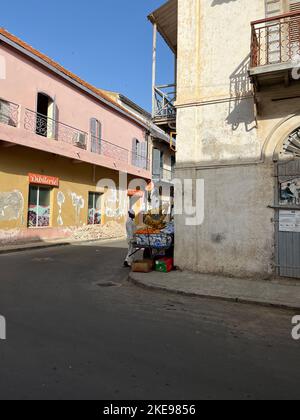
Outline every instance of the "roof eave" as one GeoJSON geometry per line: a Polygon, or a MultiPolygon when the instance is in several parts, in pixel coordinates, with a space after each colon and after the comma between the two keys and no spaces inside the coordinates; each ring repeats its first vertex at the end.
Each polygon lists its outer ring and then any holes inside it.
{"type": "Polygon", "coordinates": [[[85,86],[84,86],[66,74],[59,70],[55,67],[45,61],[41,58],[32,53],[25,48],[1,34],[0,35],[0,40],[23,54],[46,68],[60,77],[67,81],[81,90],[89,94],[108,107],[121,114],[127,118],[133,121],[140,126],[148,130],[148,126],[138,119],[119,108],[119,107],[108,101],[85,86]]]}

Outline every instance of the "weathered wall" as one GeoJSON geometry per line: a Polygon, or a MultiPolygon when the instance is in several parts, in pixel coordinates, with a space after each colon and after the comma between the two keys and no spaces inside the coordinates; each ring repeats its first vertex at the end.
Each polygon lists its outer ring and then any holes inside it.
{"type": "MultiPolygon", "coordinates": [[[[68,234],[67,228],[88,225],[88,193],[97,191],[96,182],[105,179],[112,179],[118,187],[119,183],[119,172],[86,164],[75,164],[71,161],[61,157],[16,146],[12,148],[1,147],[0,160],[0,240],[18,238],[45,239],[61,237],[68,234]],[[27,228],[28,222],[28,206],[29,184],[28,173],[35,173],[58,177],[60,181],[59,188],[53,188],[51,194],[51,211],[50,228],[27,228]]],[[[108,196],[106,200],[102,200],[102,225],[112,220],[124,225],[127,215],[129,201],[126,188],[122,194],[123,200],[115,207],[116,199],[114,195],[108,196]]]]}
{"type": "Polygon", "coordinates": [[[298,99],[275,100],[300,92],[298,87],[276,87],[258,93],[258,116],[253,97],[253,89],[248,77],[250,54],[251,21],[265,18],[266,12],[264,0],[239,0],[235,1],[211,0],[189,0],[189,8],[185,0],[179,0],[178,80],[177,113],[177,177],[184,179],[205,179],[205,216],[202,226],[190,227],[185,225],[185,215],[176,217],[176,264],[181,268],[212,273],[224,273],[237,276],[270,275],[274,272],[275,225],[274,220],[275,212],[268,207],[273,205],[276,185],[275,168],[273,161],[274,152],[290,132],[300,124],[298,99]]]}
{"type": "Polygon", "coordinates": [[[249,165],[249,166],[214,168],[194,170],[179,170],[177,174],[180,178],[189,179],[205,179],[205,188],[204,223],[199,226],[186,226],[184,217],[176,216],[176,264],[183,269],[211,273],[250,277],[254,275],[269,276],[274,268],[274,211],[267,206],[273,204],[275,182],[273,165],[249,165]]]}

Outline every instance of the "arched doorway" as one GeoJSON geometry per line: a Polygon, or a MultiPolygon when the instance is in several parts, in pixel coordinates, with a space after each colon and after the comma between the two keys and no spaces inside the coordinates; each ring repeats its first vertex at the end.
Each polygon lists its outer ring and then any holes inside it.
{"type": "Polygon", "coordinates": [[[286,139],[279,153],[279,160],[277,164],[277,184],[276,199],[277,227],[276,231],[277,255],[277,266],[279,275],[286,277],[300,278],[300,127],[291,133],[286,139]]]}

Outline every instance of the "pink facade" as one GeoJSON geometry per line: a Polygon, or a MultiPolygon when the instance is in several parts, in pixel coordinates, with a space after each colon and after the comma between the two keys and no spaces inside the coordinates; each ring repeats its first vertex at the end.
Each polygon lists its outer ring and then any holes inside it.
{"type": "Polygon", "coordinates": [[[101,99],[93,98],[93,92],[84,91],[85,86],[78,86],[55,73],[55,66],[53,71],[37,61],[38,57],[31,58],[11,46],[1,43],[0,48],[1,63],[5,66],[5,79],[0,80],[0,99],[11,104],[13,116],[16,120],[16,124],[1,126],[1,140],[12,144],[16,144],[67,157],[76,161],[82,161],[99,166],[127,172],[138,177],[151,178],[150,168],[147,164],[146,127],[124,112],[101,102],[101,99]],[[37,103],[39,93],[45,94],[53,101],[50,122],[53,118],[52,128],[48,128],[48,136],[42,137],[36,133],[37,103]],[[91,141],[91,118],[98,120],[101,124],[101,149],[94,150],[91,141]],[[137,152],[133,148],[134,138],[144,145],[143,164],[137,163],[142,161],[132,156],[137,152]],[[85,146],[80,148],[74,142],[74,137],[80,140],[79,133],[83,135],[85,146]],[[49,137],[50,130],[54,131],[49,137]]]}

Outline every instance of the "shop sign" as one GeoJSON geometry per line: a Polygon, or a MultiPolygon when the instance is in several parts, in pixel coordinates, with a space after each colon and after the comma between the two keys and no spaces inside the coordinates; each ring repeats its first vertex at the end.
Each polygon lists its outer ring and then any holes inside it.
{"type": "Polygon", "coordinates": [[[300,233],[300,211],[293,210],[291,211],[285,210],[281,210],[279,214],[279,228],[280,232],[293,232],[300,233]]]}
{"type": "Polygon", "coordinates": [[[59,187],[59,178],[51,176],[30,173],[28,174],[29,178],[29,183],[32,184],[49,186],[54,187],[59,187]]]}

